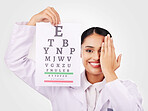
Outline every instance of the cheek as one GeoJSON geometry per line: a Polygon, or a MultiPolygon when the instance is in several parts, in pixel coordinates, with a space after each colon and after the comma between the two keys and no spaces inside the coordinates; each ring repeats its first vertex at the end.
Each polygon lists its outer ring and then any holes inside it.
{"type": "Polygon", "coordinates": [[[82,58],[83,64],[87,64],[85,63],[91,58],[89,54],[83,53],[82,54],[82,58]]]}

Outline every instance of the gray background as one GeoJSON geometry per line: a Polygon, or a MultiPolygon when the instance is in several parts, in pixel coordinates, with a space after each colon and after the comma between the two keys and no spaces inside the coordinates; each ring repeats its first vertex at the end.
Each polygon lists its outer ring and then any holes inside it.
{"type": "MultiPolygon", "coordinates": [[[[4,56],[9,39],[15,22],[27,21],[35,14],[41,11],[47,7],[47,6],[51,6],[55,8],[60,15],[62,22],[74,22],[83,23],[83,30],[92,26],[99,26],[107,29],[111,32],[113,37],[117,55],[122,53],[122,57],[121,66],[116,72],[119,78],[124,80],[128,79],[136,83],[139,91],[143,98],[143,106],[145,110],[148,110],[148,105],[147,107],[148,99],[147,78],[148,71],[147,73],[148,53],[147,49],[148,45],[148,36],[147,31],[148,21],[147,23],[148,17],[148,13],[147,0],[88,0],[90,1],[84,0],[38,0],[14,0],[12,1],[8,0],[0,1],[0,52],[0,110],[3,111],[51,111],[52,109],[50,101],[32,89],[21,80],[12,73],[6,66],[4,62],[4,56]]],[[[35,48],[33,43],[30,53],[29,57],[34,59],[35,55],[35,48]]]]}

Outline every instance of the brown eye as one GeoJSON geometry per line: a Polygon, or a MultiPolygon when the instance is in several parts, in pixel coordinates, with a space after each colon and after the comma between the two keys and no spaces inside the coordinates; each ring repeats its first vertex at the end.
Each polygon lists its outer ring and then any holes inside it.
{"type": "Polygon", "coordinates": [[[86,50],[86,52],[90,53],[94,52],[91,50],[86,50]]]}

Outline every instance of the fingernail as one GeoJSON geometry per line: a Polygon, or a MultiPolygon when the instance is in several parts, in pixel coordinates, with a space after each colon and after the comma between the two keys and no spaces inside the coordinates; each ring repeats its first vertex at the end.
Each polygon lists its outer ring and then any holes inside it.
{"type": "Polygon", "coordinates": [[[106,35],[110,37],[110,34],[108,34],[106,35]]]}

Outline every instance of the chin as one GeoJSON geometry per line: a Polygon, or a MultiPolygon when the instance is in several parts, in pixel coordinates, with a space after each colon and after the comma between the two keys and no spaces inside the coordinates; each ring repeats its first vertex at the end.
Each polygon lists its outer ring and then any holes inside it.
{"type": "Polygon", "coordinates": [[[100,68],[96,69],[92,68],[94,69],[90,68],[92,69],[85,70],[88,72],[89,72],[89,73],[94,75],[103,74],[101,69],[100,68]]]}

